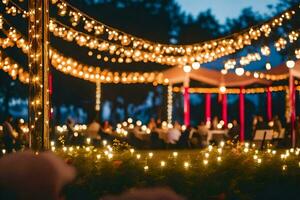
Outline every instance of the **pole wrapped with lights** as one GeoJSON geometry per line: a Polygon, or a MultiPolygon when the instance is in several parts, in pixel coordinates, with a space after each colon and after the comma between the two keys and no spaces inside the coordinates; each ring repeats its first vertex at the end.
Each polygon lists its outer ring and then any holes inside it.
{"type": "Polygon", "coordinates": [[[49,46],[48,37],[49,7],[48,9],[49,4],[48,0],[39,1],[33,0],[29,0],[28,4],[29,10],[29,22],[28,26],[29,46],[28,54],[29,78],[29,119],[30,141],[30,147],[36,150],[49,149],[49,119],[50,109],[49,100],[48,79],[49,71],[48,44],[49,46]]]}
{"type": "Polygon", "coordinates": [[[96,118],[99,119],[100,110],[101,104],[101,82],[99,81],[97,82],[96,83],[96,93],[95,100],[95,104],[96,118]]]}
{"type": "Polygon", "coordinates": [[[168,89],[167,104],[167,120],[168,124],[172,124],[173,107],[173,87],[170,83],[170,85],[168,85],[168,89]]]}

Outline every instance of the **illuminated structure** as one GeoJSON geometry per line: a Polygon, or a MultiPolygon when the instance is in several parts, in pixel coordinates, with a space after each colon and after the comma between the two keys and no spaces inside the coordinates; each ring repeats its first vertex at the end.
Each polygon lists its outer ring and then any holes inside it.
{"type": "Polygon", "coordinates": [[[30,140],[30,147],[35,150],[49,149],[49,122],[50,106],[49,101],[48,78],[49,73],[48,34],[48,28],[47,28],[49,19],[48,0],[38,1],[33,0],[29,0],[29,22],[28,26],[29,48],[28,54],[29,78],[29,118],[30,140]]]}

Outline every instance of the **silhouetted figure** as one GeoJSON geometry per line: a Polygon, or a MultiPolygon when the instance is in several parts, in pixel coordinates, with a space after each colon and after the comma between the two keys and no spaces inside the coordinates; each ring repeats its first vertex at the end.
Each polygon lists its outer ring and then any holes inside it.
{"type": "Polygon", "coordinates": [[[191,128],[189,125],[186,129],[181,135],[178,142],[178,147],[181,148],[186,148],[190,147],[189,139],[191,128]]]}
{"type": "Polygon", "coordinates": [[[7,152],[9,153],[13,151],[16,138],[17,138],[17,135],[13,128],[12,124],[13,120],[12,116],[8,116],[4,122],[2,126],[3,126],[3,138],[5,147],[7,152]]]}
{"type": "Polygon", "coordinates": [[[238,120],[233,120],[232,125],[233,123],[233,126],[228,132],[229,139],[233,141],[233,142],[237,142],[239,137],[240,129],[240,127],[237,121],[238,120]]]}

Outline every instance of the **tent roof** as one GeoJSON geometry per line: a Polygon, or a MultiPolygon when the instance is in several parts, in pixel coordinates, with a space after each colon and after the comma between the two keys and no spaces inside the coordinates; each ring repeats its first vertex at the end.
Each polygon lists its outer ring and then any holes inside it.
{"type": "MultiPolygon", "coordinates": [[[[205,68],[201,68],[197,70],[192,70],[188,75],[191,79],[208,84],[213,86],[217,86],[222,85],[229,87],[235,87],[246,86],[254,84],[270,85],[273,82],[265,79],[254,78],[253,76],[239,76],[234,73],[228,73],[225,75],[221,74],[220,71],[205,68]]],[[[300,59],[295,62],[295,67],[292,69],[287,68],[285,63],[273,68],[268,71],[260,71],[265,74],[274,75],[282,75],[291,73],[294,77],[300,78],[300,59]]],[[[186,75],[182,68],[174,67],[169,69],[162,72],[164,77],[165,78],[169,79],[171,84],[183,83],[185,79],[186,75]]]]}
{"type": "MultiPolygon", "coordinates": [[[[223,85],[227,87],[231,87],[244,86],[255,84],[255,83],[269,85],[267,84],[271,84],[271,82],[263,79],[257,79],[253,77],[247,76],[239,76],[234,73],[229,73],[225,75],[221,74],[220,72],[216,70],[212,70],[204,68],[201,68],[197,70],[193,70],[188,74],[191,79],[211,85],[216,86],[223,85]]],[[[184,82],[186,75],[182,68],[177,67],[173,67],[173,68],[167,70],[163,72],[163,77],[169,79],[169,80],[171,84],[181,83],[184,82]]]]}

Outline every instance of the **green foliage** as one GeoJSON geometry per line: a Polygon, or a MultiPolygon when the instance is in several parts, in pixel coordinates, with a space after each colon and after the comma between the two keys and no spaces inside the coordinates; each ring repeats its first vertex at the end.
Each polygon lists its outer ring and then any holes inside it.
{"type": "Polygon", "coordinates": [[[131,153],[127,151],[114,153],[113,158],[109,159],[106,157],[102,150],[96,149],[89,151],[82,149],[68,153],[60,151],[56,152],[76,167],[78,174],[76,181],[66,189],[67,197],[71,199],[97,199],[102,196],[108,194],[117,194],[131,188],[150,187],[158,186],[169,187],[178,193],[190,199],[270,199],[294,199],[299,194],[300,178],[299,158],[295,155],[291,155],[286,159],[281,159],[280,156],[265,152],[260,152],[256,155],[263,161],[258,164],[257,159],[253,159],[254,149],[247,153],[237,149],[229,149],[223,150],[222,156],[216,149],[209,153],[209,158],[205,157],[206,150],[200,151],[196,150],[190,151],[179,151],[177,157],[174,157],[171,151],[153,151],[153,157],[149,157],[149,152],[144,151],[131,153]],[[208,159],[208,165],[203,164],[204,159],[208,159]],[[161,161],[165,161],[166,165],[162,168],[161,161]],[[190,163],[189,167],[184,167],[185,162],[190,163]],[[101,154],[101,159],[96,159],[98,154],[101,154]],[[220,155],[223,161],[216,160],[220,155]],[[140,159],[136,159],[138,154],[140,154],[140,159]],[[283,170],[283,165],[288,168],[283,170]],[[144,166],[148,166],[146,171],[144,166]]]}

